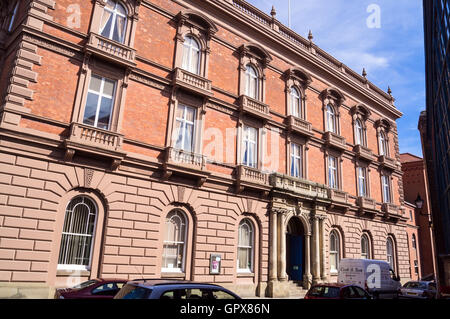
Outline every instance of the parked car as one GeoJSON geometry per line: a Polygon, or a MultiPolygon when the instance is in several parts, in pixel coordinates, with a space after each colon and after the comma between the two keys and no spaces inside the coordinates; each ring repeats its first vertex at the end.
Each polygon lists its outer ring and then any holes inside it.
{"type": "Polygon", "coordinates": [[[345,299],[364,300],[373,299],[370,295],[366,290],[359,286],[351,284],[335,283],[325,283],[323,284],[317,284],[311,287],[306,294],[304,299],[345,299]]]}
{"type": "Polygon", "coordinates": [[[199,283],[188,281],[173,280],[151,279],[142,279],[140,280],[129,281],[117,294],[113,299],[176,299],[180,300],[185,299],[240,299],[240,297],[229,290],[214,284],[199,283]]]}
{"type": "Polygon", "coordinates": [[[436,292],[437,294],[436,285],[434,282],[426,281],[410,281],[406,283],[400,290],[399,297],[404,298],[427,299],[432,299],[436,298],[436,292]]]}
{"type": "Polygon", "coordinates": [[[83,282],[73,287],[69,288],[60,288],[56,290],[54,297],[56,299],[112,299],[117,293],[128,281],[124,279],[109,279],[97,278],[99,279],[94,279],[83,282]]]}
{"type": "Polygon", "coordinates": [[[351,259],[345,258],[340,261],[338,272],[338,282],[348,284],[354,284],[366,288],[364,289],[375,298],[386,298],[390,299],[398,297],[398,292],[401,287],[400,279],[391,268],[388,262],[380,260],[364,259],[351,259]]]}

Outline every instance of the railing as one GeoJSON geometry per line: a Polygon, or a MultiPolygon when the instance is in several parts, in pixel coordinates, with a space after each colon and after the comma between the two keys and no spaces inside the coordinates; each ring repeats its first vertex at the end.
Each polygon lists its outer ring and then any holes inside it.
{"type": "Polygon", "coordinates": [[[300,133],[303,133],[307,135],[312,135],[312,124],[305,120],[299,118],[292,115],[291,114],[288,118],[288,125],[290,130],[292,130],[296,131],[300,133]]]}
{"type": "Polygon", "coordinates": [[[328,198],[328,194],[326,186],[301,179],[277,173],[274,173],[270,175],[269,181],[271,186],[280,189],[293,192],[297,194],[315,198],[328,198]]]}
{"type": "Polygon", "coordinates": [[[357,198],[357,204],[360,208],[365,209],[375,210],[376,208],[376,201],[373,199],[361,196],[357,198]]]}
{"type": "Polygon", "coordinates": [[[249,97],[245,95],[241,95],[240,98],[239,102],[241,111],[243,111],[263,118],[268,119],[272,116],[270,116],[270,111],[269,106],[261,102],[249,97]]]}
{"type": "Polygon", "coordinates": [[[186,166],[200,170],[204,170],[206,167],[206,160],[205,156],[182,150],[176,149],[172,147],[168,147],[166,150],[166,163],[176,164],[182,166],[186,166]]]}
{"type": "MultiPolygon", "coordinates": [[[[242,0],[229,0],[233,5],[233,6],[244,14],[250,17],[276,32],[302,49],[306,51],[311,51],[308,50],[311,46],[310,42],[268,15],[255,7],[242,0]]],[[[334,69],[346,74],[348,78],[354,81],[358,84],[365,87],[381,99],[391,104],[392,104],[393,100],[392,96],[378,88],[364,77],[354,71],[333,57],[323,50],[314,45],[314,53],[317,58],[334,69]]]]}
{"type": "Polygon", "coordinates": [[[112,60],[129,65],[134,65],[135,63],[136,51],[133,49],[125,45],[92,32],[89,35],[89,40],[87,44],[86,49],[95,53],[100,54],[112,60]]]}
{"type": "Polygon", "coordinates": [[[334,189],[329,189],[328,192],[328,197],[334,202],[342,203],[347,204],[348,202],[348,194],[345,192],[340,190],[334,189]]]}
{"type": "Polygon", "coordinates": [[[180,68],[176,68],[174,71],[174,82],[180,84],[184,84],[189,86],[195,89],[200,89],[198,90],[205,91],[209,96],[211,93],[211,81],[208,80],[196,74],[192,73],[180,68]]]}
{"type": "Polygon", "coordinates": [[[117,133],[101,129],[87,125],[78,123],[72,123],[70,129],[70,134],[69,141],[72,143],[76,143],[100,148],[115,151],[120,149],[123,141],[123,136],[117,133]]]}
{"type": "Polygon", "coordinates": [[[329,131],[327,132],[325,132],[323,138],[327,144],[337,147],[341,149],[346,149],[346,142],[345,138],[329,131]]]}
{"type": "Polygon", "coordinates": [[[373,155],[372,151],[368,148],[362,145],[356,145],[354,149],[354,150],[357,155],[357,156],[362,157],[369,160],[372,160],[373,156],[373,155]]]}
{"type": "Polygon", "coordinates": [[[238,165],[240,166],[237,166],[237,179],[242,182],[242,181],[247,182],[253,183],[255,184],[268,185],[268,175],[265,173],[260,171],[260,170],[242,165],[238,165]]]}
{"type": "Polygon", "coordinates": [[[380,155],[378,158],[378,161],[383,165],[389,168],[395,169],[397,167],[396,162],[395,160],[391,158],[384,155],[380,155]]]}

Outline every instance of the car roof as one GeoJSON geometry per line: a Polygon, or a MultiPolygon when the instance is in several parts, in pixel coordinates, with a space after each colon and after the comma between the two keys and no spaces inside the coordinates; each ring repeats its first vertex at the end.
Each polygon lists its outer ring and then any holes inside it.
{"type": "Polygon", "coordinates": [[[344,283],[322,283],[320,284],[316,284],[312,286],[315,287],[321,287],[319,286],[333,287],[340,288],[348,286],[356,286],[360,287],[359,285],[344,283]]]}
{"type": "Polygon", "coordinates": [[[126,282],[130,281],[126,279],[110,278],[95,278],[97,279],[93,279],[99,282],[126,282]]]}
{"type": "Polygon", "coordinates": [[[167,285],[168,286],[175,286],[179,285],[186,286],[186,285],[191,286],[212,287],[224,289],[224,288],[220,286],[215,284],[205,283],[201,283],[192,281],[184,280],[183,280],[161,279],[134,279],[136,280],[128,281],[128,283],[130,283],[135,284],[140,286],[151,287],[167,285]]]}

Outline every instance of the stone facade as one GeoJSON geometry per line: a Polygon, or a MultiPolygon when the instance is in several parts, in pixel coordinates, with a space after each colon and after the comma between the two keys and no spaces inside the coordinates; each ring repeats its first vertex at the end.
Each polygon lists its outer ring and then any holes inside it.
{"type": "Polygon", "coordinates": [[[125,0],[119,2],[127,11],[126,31],[122,44],[101,36],[98,31],[106,0],[91,0],[81,7],[73,0],[34,0],[21,2],[12,21],[14,6],[2,9],[0,95],[0,296],[51,296],[53,288],[94,277],[149,278],[180,278],[221,284],[243,295],[282,297],[289,295],[289,281],[297,280],[307,289],[311,283],[336,280],[336,273],[330,270],[330,232],[339,233],[338,258],[361,258],[361,235],[370,236],[370,258],[386,260],[386,242],[389,237],[394,243],[393,267],[405,281],[410,275],[396,120],[402,115],[395,107],[393,98],[316,46],[310,37],[306,40],[244,1],[218,0],[196,1],[125,0]],[[90,263],[85,269],[71,269],[58,264],[64,220],[69,201],[78,196],[90,198],[96,208],[96,224],[93,230],[90,263]],[[115,88],[109,129],[86,125],[83,121],[90,81],[94,74],[113,80],[115,88]],[[166,218],[175,208],[187,217],[183,272],[164,271],[162,263],[166,218]],[[186,104],[195,109],[195,131],[192,153],[175,149],[176,113],[178,106],[186,104]],[[251,272],[238,272],[238,227],[245,218],[252,225],[251,272]],[[199,74],[188,72],[181,67],[183,42],[187,33],[199,39],[201,56],[199,74]],[[243,164],[245,126],[255,127],[257,134],[257,161],[254,168],[243,164]],[[257,98],[247,97],[244,84],[245,68],[250,63],[256,67],[259,89],[257,98]],[[301,178],[290,177],[292,142],[301,146],[302,168],[301,178]],[[301,92],[302,116],[293,114],[289,100],[293,86],[301,92]],[[293,236],[301,241],[301,273],[293,274],[291,267],[295,257],[293,236]],[[328,174],[329,156],[336,157],[336,188],[331,188],[328,174]],[[221,254],[221,274],[210,274],[210,254],[221,254]],[[364,124],[365,145],[356,145],[355,122],[359,118],[364,124]],[[327,132],[327,108],[330,104],[336,115],[336,133],[327,132]],[[366,194],[358,196],[358,167],[366,169],[366,194]],[[381,175],[388,176],[390,201],[383,203],[381,175]],[[381,134],[386,140],[383,156],[379,151],[381,134]]]}

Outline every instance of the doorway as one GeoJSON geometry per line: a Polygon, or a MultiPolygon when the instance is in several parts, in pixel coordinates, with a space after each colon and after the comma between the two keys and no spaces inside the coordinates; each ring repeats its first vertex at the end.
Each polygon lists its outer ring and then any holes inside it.
{"type": "Polygon", "coordinates": [[[292,217],[289,221],[287,226],[286,239],[286,272],[288,276],[289,280],[298,281],[303,281],[304,263],[304,235],[305,237],[304,228],[302,223],[298,217],[292,217]]]}

